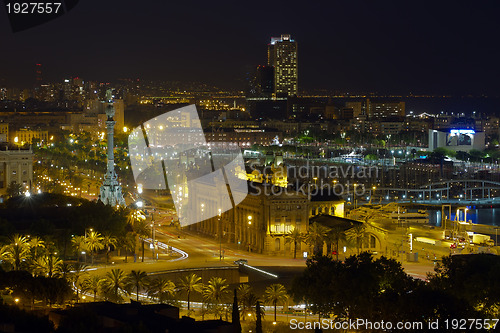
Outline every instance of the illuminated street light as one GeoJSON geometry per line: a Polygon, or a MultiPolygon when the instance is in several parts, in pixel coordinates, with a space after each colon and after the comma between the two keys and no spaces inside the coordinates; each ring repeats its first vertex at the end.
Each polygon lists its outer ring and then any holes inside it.
{"type": "Polygon", "coordinates": [[[358,184],[356,183],[354,183],[353,186],[353,197],[354,209],[356,209],[356,188],[358,184]]]}
{"type": "Polygon", "coordinates": [[[253,219],[252,215],[248,215],[247,220],[248,218],[248,227],[247,232],[248,230],[248,249],[249,253],[251,249],[250,238],[251,240],[250,235],[250,227],[252,223],[252,219],[253,219]]]}
{"type": "Polygon", "coordinates": [[[136,205],[138,208],[142,208],[143,206],[143,202],[142,201],[138,201],[137,200],[136,205]]]}
{"type": "MultiPolygon", "coordinates": [[[[219,252],[219,260],[222,261],[222,232],[223,234],[222,228],[221,217],[222,211],[219,207],[218,212],[218,218],[219,230],[218,235],[219,233],[219,245],[220,243],[219,252]]],[[[202,205],[203,207],[203,204],[202,205]]]]}

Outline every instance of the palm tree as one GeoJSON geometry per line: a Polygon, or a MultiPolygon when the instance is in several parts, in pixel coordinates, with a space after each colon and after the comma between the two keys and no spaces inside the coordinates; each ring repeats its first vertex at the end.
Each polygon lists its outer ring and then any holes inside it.
{"type": "Polygon", "coordinates": [[[47,255],[38,257],[33,263],[34,269],[37,275],[41,275],[46,276],[50,278],[59,273],[60,270],[63,263],[56,255],[52,253],[48,253],[47,255]]]}
{"type": "Polygon", "coordinates": [[[96,300],[96,296],[97,294],[100,290],[104,281],[100,276],[96,275],[92,275],[85,278],[82,284],[83,287],[82,290],[92,292],[94,297],[94,303],[96,300]]]}
{"type": "Polygon", "coordinates": [[[253,294],[251,286],[247,284],[242,284],[238,287],[239,303],[239,304],[241,308],[241,315],[244,322],[246,319],[247,314],[251,312],[251,308],[254,307],[257,301],[257,297],[253,294]]]}
{"type": "Polygon", "coordinates": [[[288,298],[287,292],[285,288],[282,284],[272,284],[266,288],[264,295],[265,300],[270,303],[274,305],[274,320],[276,323],[276,319],[277,305],[279,303],[285,302],[288,298]]]}
{"type": "Polygon", "coordinates": [[[176,287],[174,283],[170,280],[164,277],[154,279],[149,285],[148,290],[148,296],[152,297],[157,299],[159,303],[163,303],[168,300],[173,298],[176,293],[176,287]]]}
{"type": "Polygon", "coordinates": [[[121,295],[128,294],[128,290],[127,277],[122,269],[112,269],[111,272],[107,272],[104,280],[102,284],[104,290],[107,294],[110,299],[116,302],[120,302],[123,300],[121,295]]]}
{"type": "Polygon", "coordinates": [[[347,239],[355,243],[357,248],[357,253],[359,256],[361,246],[363,242],[366,238],[366,225],[364,224],[357,224],[357,225],[347,231],[346,234],[347,239]]]}
{"type": "Polygon", "coordinates": [[[190,296],[192,292],[200,292],[202,289],[203,285],[200,281],[201,279],[202,278],[193,273],[190,274],[180,279],[180,282],[178,283],[179,289],[180,291],[185,292],[186,292],[187,295],[188,311],[190,311],[190,296]]]}
{"type": "Polygon", "coordinates": [[[144,262],[145,241],[145,239],[149,237],[150,233],[150,229],[148,223],[144,220],[137,220],[133,226],[133,229],[137,236],[141,239],[142,243],[142,262],[144,262]]]}
{"type": "Polygon", "coordinates": [[[87,265],[78,262],[71,265],[72,270],[71,271],[69,275],[71,280],[74,284],[76,288],[77,292],[77,299],[79,299],[79,290],[84,288],[83,287],[83,281],[81,281],[81,277],[87,273],[86,271],[88,267],[87,265]]]}
{"type": "Polygon", "coordinates": [[[212,277],[205,286],[202,293],[204,298],[207,302],[211,304],[212,310],[214,314],[214,317],[221,317],[222,311],[222,304],[225,298],[229,291],[228,288],[228,284],[226,284],[226,280],[219,277],[212,277]]]}
{"type": "Polygon", "coordinates": [[[135,210],[131,210],[128,215],[128,223],[133,226],[134,226],[137,221],[142,221],[146,220],[146,217],[142,211],[143,210],[133,209],[135,210]]]}
{"type": "Polygon", "coordinates": [[[256,306],[256,333],[262,333],[262,312],[263,312],[260,305],[260,301],[257,301],[256,306]]]}
{"type": "Polygon", "coordinates": [[[63,279],[68,280],[68,278],[73,270],[73,265],[67,262],[63,262],[60,266],[59,271],[60,275],[63,279]]]}
{"type": "Polygon", "coordinates": [[[299,229],[295,228],[293,230],[289,231],[289,232],[285,237],[285,243],[293,243],[294,247],[294,259],[296,259],[297,244],[299,244],[303,241],[304,237],[304,236],[300,231],[299,229]]]}
{"type": "Polygon", "coordinates": [[[306,243],[313,247],[313,253],[315,254],[322,253],[323,244],[330,229],[316,222],[312,223],[309,228],[305,237],[306,243]]]}
{"type": "Polygon", "coordinates": [[[144,262],[144,252],[145,240],[149,235],[150,232],[149,227],[146,221],[146,217],[142,210],[135,209],[130,211],[128,215],[128,222],[132,227],[134,234],[141,239],[142,243],[142,262],[144,262]]]}
{"type": "Polygon", "coordinates": [[[86,242],[85,242],[88,249],[91,253],[92,259],[92,266],[94,263],[94,253],[104,248],[103,239],[104,241],[104,239],[101,234],[95,231],[91,231],[87,236],[86,238],[86,242]]]}
{"type": "Polygon", "coordinates": [[[232,311],[232,324],[234,328],[233,330],[236,332],[241,333],[241,325],[240,320],[238,302],[237,295],[237,291],[238,290],[234,289],[234,293],[232,311]]]}
{"type": "Polygon", "coordinates": [[[339,245],[341,240],[345,240],[346,237],[344,228],[336,227],[329,231],[327,236],[327,240],[329,244],[333,243],[335,244],[336,260],[340,259],[339,258],[339,245]]]}
{"type": "Polygon", "coordinates": [[[209,312],[208,306],[207,308],[204,303],[202,303],[201,308],[198,314],[200,316],[201,316],[203,322],[206,314],[207,315],[209,312]]]}
{"type": "Polygon", "coordinates": [[[10,240],[10,243],[4,246],[2,250],[3,256],[2,254],[3,259],[9,263],[13,266],[14,270],[19,270],[22,262],[28,259],[30,254],[30,247],[28,239],[24,236],[19,235],[15,234],[10,240]]]}
{"type": "Polygon", "coordinates": [[[13,181],[7,186],[6,191],[7,195],[10,197],[14,197],[20,195],[23,189],[21,184],[20,184],[13,181]]]}
{"type": "Polygon", "coordinates": [[[87,250],[87,246],[86,239],[84,236],[73,236],[71,240],[72,245],[75,249],[75,251],[77,256],[77,260],[79,263],[80,255],[81,251],[87,250]]]}
{"type": "Polygon", "coordinates": [[[33,252],[33,258],[37,259],[38,254],[37,252],[38,248],[42,248],[41,249],[45,248],[45,243],[40,237],[36,236],[30,239],[29,242],[30,247],[33,252]]]}
{"type": "Polygon", "coordinates": [[[136,295],[136,300],[139,301],[139,292],[140,288],[145,286],[146,285],[147,285],[149,279],[146,272],[138,270],[139,271],[133,270],[127,275],[128,284],[132,287],[135,287],[136,295]]]}
{"type": "Polygon", "coordinates": [[[128,232],[125,236],[120,239],[120,242],[122,247],[125,251],[125,261],[127,264],[128,260],[128,255],[129,251],[134,253],[135,255],[136,243],[136,238],[133,232],[128,232]]]}
{"type": "Polygon", "coordinates": [[[108,263],[109,255],[110,249],[111,251],[111,245],[113,248],[116,247],[117,242],[117,238],[108,234],[105,234],[103,237],[102,244],[103,242],[103,247],[106,248],[106,263],[108,263]]]}

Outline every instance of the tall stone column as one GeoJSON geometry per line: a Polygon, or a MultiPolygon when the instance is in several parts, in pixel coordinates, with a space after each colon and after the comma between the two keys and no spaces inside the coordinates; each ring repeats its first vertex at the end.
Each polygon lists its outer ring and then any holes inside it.
{"type": "Polygon", "coordinates": [[[104,204],[114,206],[125,206],[125,201],[123,197],[121,187],[118,181],[116,173],[114,169],[114,130],[115,122],[113,118],[115,113],[111,92],[112,91],[108,90],[106,97],[108,103],[106,111],[107,119],[106,123],[107,131],[107,171],[102,185],[100,189],[100,196],[99,198],[104,204]]]}

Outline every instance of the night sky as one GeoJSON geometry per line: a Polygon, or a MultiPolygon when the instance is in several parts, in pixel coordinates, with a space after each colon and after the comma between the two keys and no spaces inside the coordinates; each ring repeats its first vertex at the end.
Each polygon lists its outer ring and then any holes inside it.
{"type": "Polygon", "coordinates": [[[4,8],[0,9],[0,84],[31,85],[34,81],[34,63],[42,62],[45,79],[56,80],[71,76],[79,76],[92,80],[111,80],[130,77],[167,80],[197,81],[229,88],[244,88],[245,75],[257,65],[266,63],[266,46],[271,36],[289,33],[299,42],[299,84],[302,89],[325,89],[343,91],[368,91],[384,93],[481,94],[498,94],[500,62],[500,1],[366,1],[352,0],[320,2],[304,1],[224,1],[80,0],[78,6],[62,17],[38,27],[12,34],[4,8]]]}

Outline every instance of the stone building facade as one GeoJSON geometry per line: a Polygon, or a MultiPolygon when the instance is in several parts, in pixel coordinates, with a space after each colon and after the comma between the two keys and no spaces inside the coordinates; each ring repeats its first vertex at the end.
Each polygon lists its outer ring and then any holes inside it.
{"type": "MultiPolygon", "coordinates": [[[[189,226],[190,230],[213,237],[223,243],[229,243],[237,245],[239,249],[254,252],[282,256],[288,256],[293,255],[293,244],[286,242],[286,237],[289,232],[297,228],[302,233],[306,233],[309,226],[309,218],[318,212],[343,217],[344,213],[344,201],[336,196],[321,196],[316,199],[312,196],[290,189],[263,184],[249,183],[249,195],[238,205],[234,208],[217,216],[189,226]]],[[[301,251],[307,251],[308,246],[302,244],[297,246],[297,254],[301,251]]],[[[214,200],[207,196],[205,200],[214,200]]]]}

